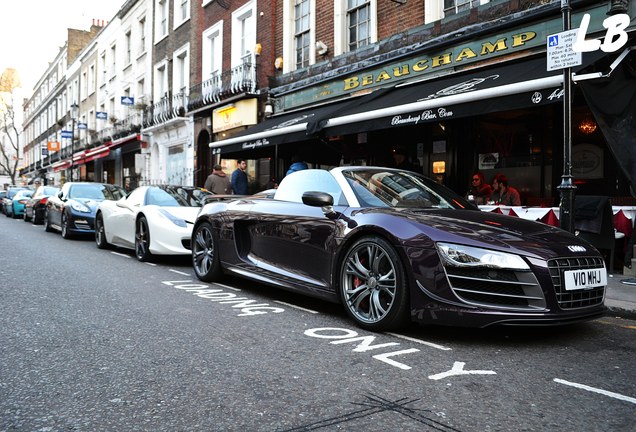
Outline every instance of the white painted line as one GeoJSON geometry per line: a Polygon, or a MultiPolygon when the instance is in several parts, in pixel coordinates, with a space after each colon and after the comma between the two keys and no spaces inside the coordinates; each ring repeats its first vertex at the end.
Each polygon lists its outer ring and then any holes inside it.
{"type": "Polygon", "coordinates": [[[239,292],[242,290],[238,288],[237,288],[227,285],[218,283],[214,283],[215,286],[217,286],[228,289],[239,292]]]}
{"type": "Polygon", "coordinates": [[[112,254],[122,257],[130,259],[131,257],[132,256],[128,255],[112,251],[111,252],[112,254]]]}
{"type": "Polygon", "coordinates": [[[156,266],[157,264],[149,262],[145,262],[146,265],[151,266],[156,266]]]}
{"type": "Polygon", "coordinates": [[[434,343],[424,341],[419,339],[413,338],[395,333],[389,332],[385,332],[385,334],[386,334],[399,338],[431,347],[442,350],[447,351],[452,350],[451,348],[442,346],[434,343]]]}
{"type": "Polygon", "coordinates": [[[183,272],[172,269],[169,269],[169,271],[179,274],[187,276],[191,276],[189,275],[191,274],[183,272]]]}
{"type": "Polygon", "coordinates": [[[310,313],[314,314],[318,314],[318,312],[313,310],[307,309],[296,305],[281,301],[274,300],[275,303],[279,303],[280,304],[285,305],[292,308],[297,309],[310,313]]]}
{"type": "Polygon", "coordinates": [[[582,384],[567,381],[556,378],[554,378],[554,382],[570,386],[592,392],[597,393],[614,398],[635,404],[636,404],[636,398],[631,397],[608,391],[592,387],[582,384]]]}

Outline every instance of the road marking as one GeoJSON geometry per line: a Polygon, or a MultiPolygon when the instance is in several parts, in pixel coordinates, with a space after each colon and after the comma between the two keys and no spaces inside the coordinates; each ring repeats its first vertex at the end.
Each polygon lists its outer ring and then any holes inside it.
{"type": "Polygon", "coordinates": [[[413,342],[421,344],[438,349],[447,351],[452,349],[447,347],[446,347],[436,344],[418,339],[395,333],[389,332],[385,332],[385,334],[386,334],[413,342]]]}
{"type": "Polygon", "coordinates": [[[214,283],[215,286],[220,286],[220,287],[228,289],[239,292],[242,291],[241,289],[237,288],[227,285],[218,283],[214,283]]]}
{"type": "Polygon", "coordinates": [[[446,372],[428,376],[429,379],[434,380],[438,380],[452,376],[465,375],[496,375],[496,371],[484,370],[464,370],[465,362],[454,362],[452,369],[446,372]]]}
{"type": "Polygon", "coordinates": [[[169,271],[182,275],[186,276],[190,276],[190,274],[185,272],[177,271],[179,270],[169,269],[169,271]]]}
{"type": "Polygon", "coordinates": [[[318,312],[313,310],[308,309],[289,303],[281,301],[275,300],[273,301],[276,303],[277,303],[288,306],[292,308],[298,309],[304,311],[314,314],[318,314],[318,312]]]}
{"type": "Polygon", "coordinates": [[[636,330],[636,326],[630,325],[625,325],[612,322],[610,322],[602,320],[597,320],[598,323],[606,325],[610,325],[618,327],[632,330],[636,330]]]}
{"type": "Polygon", "coordinates": [[[636,404],[636,398],[631,397],[608,391],[596,388],[582,384],[571,382],[556,378],[554,378],[554,382],[585,390],[588,391],[601,394],[607,396],[621,400],[635,404],[636,404]]]}
{"type": "Polygon", "coordinates": [[[130,259],[131,257],[132,256],[128,255],[122,253],[111,251],[111,255],[112,254],[122,257],[130,259]]]}
{"type": "Polygon", "coordinates": [[[143,263],[149,266],[154,266],[158,265],[155,263],[147,262],[143,263]]]}

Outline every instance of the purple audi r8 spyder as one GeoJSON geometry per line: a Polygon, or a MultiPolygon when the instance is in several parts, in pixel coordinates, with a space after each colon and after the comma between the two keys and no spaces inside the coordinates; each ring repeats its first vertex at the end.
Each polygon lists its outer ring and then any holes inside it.
{"type": "Polygon", "coordinates": [[[427,178],[408,171],[378,167],[339,167],[331,170],[302,170],[286,176],[273,196],[242,197],[231,201],[209,203],[201,211],[196,221],[191,242],[193,266],[197,277],[204,281],[216,281],[225,273],[252,279],[274,286],[341,303],[350,317],[361,327],[376,331],[397,328],[411,320],[419,323],[479,327],[494,325],[558,325],[597,318],[603,315],[607,273],[601,254],[588,243],[563,230],[537,222],[480,211],[455,193],[427,178]]]}

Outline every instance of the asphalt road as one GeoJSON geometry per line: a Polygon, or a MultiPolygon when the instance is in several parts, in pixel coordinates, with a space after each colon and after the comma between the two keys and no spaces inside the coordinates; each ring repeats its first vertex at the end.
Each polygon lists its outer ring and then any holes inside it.
{"type": "Polygon", "coordinates": [[[414,326],[395,334],[375,334],[357,328],[338,306],[291,294],[256,283],[228,278],[222,285],[198,282],[187,258],[165,258],[154,264],[139,263],[127,250],[98,250],[92,239],[63,240],[59,234],[45,233],[43,227],[0,216],[0,431],[555,431],[632,431],[636,420],[636,321],[607,317],[593,322],[560,328],[481,330],[414,326]]]}

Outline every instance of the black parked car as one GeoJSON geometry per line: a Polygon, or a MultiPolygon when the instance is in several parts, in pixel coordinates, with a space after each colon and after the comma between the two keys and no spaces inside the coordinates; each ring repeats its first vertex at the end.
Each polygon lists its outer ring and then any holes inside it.
{"type": "Polygon", "coordinates": [[[376,167],[341,167],[330,170],[304,170],[285,176],[272,198],[254,196],[207,204],[197,218],[191,242],[193,266],[198,279],[212,282],[225,273],[250,278],[279,287],[342,303],[349,316],[361,327],[376,331],[398,327],[411,320],[422,323],[482,327],[496,324],[527,325],[565,324],[603,316],[607,274],[601,254],[588,243],[563,230],[538,222],[480,211],[457,194],[427,178],[409,171],[376,167]]]}
{"type": "Polygon", "coordinates": [[[49,197],[59,192],[60,188],[52,186],[39,186],[29,200],[25,204],[23,217],[25,222],[32,221],[33,224],[41,224],[44,219],[44,215],[46,211],[46,206],[49,197]]]}
{"type": "Polygon", "coordinates": [[[94,222],[96,210],[99,203],[104,200],[118,200],[126,195],[125,190],[118,186],[110,184],[83,182],[66,182],[58,193],[48,198],[44,220],[45,231],[59,230],[64,238],[69,238],[74,235],[85,234],[94,234],[94,222]]]}

